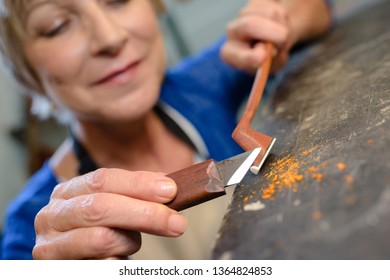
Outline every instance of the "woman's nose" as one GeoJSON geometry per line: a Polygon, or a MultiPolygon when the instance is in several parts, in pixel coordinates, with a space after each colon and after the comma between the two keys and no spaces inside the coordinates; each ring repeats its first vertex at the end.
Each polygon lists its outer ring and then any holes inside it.
{"type": "Polygon", "coordinates": [[[111,15],[107,14],[103,11],[98,11],[98,14],[95,14],[94,19],[90,26],[91,32],[91,50],[94,55],[105,55],[110,56],[118,54],[125,44],[126,43],[128,34],[125,28],[118,23],[111,15]]]}

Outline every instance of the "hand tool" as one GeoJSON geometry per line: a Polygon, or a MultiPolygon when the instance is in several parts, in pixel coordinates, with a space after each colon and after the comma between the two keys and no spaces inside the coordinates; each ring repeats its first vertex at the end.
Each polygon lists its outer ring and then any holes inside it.
{"type": "Polygon", "coordinates": [[[257,70],[253,86],[244,112],[232,135],[233,139],[246,151],[252,150],[257,147],[261,147],[261,151],[250,169],[252,173],[257,174],[263,164],[274,144],[276,139],[252,129],[250,125],[261,99],[269,73],[272,61],[272,57],[273,45],[270,43],[266,43],[266,59],[257,70]]]}
{"type": "Polygon", "coordinates": [[[178,189],[175,199],[168,203],[166,205],[173,209],[180,211],[226,194],[225,187],[236,185],[241,182],[244,177],[261,151],[261,148],[256,148],[251,151],[246,152],[224,160],[217,163],[211,159],[189,167],[167,175],[175,181],[178,189]]]}

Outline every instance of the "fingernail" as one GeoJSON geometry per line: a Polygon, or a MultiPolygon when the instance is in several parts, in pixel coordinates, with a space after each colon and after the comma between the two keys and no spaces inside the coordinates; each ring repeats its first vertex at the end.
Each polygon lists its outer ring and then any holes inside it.
{"type": "Polygon", "coordinates": [[[167,179],[169,178],[166,179],[158,180],[157,183],[158,189],[157,187],[156,193],[159,197],[166,198],[173,198],[176,192],[176,186],[172,180],[167,179]]]}
{"type": "Polygon", "coordinates": [[[176,213],[172,213],[169,218],[168,222],[168,226],[171,231],[176,234],[181,235],[186,230],[187,226],[187,222],[185,218],[181,215],[176,213]]]}

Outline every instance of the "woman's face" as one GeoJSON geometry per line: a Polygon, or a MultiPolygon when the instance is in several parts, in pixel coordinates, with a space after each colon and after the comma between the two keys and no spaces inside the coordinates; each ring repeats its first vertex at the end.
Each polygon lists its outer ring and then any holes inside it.
{"type": "Polygon", "coordinates": [[[137,119],[151,109],[157,100],[165,66],[165,58],[162,38],[155,12],[149,0],[30,0],[28,4],[28,12],[25,23],[27,34],[24,44],[24,49],[27,60],[38,75],[46,92],[53,101],[73,112],[77,118],[92,121],[127,121],[137,119]]]}

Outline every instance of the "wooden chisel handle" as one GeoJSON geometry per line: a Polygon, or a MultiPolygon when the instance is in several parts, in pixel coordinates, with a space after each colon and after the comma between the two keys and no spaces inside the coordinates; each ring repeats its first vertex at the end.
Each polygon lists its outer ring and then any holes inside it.
{"type": "MultiPolygon", "coordinates": [[[[273,44],[269,43],[266,43],[266,57],[264,61],[258,69],[255,78],[245,109],[235,129],[232,134],[233,139],[246,151],[252,150],[257,147],[261,147],[262,149],[255,161],[253,165],[257,167],[264,159],[273,143],[274,139],[267,135],[261,133],[251,127],[251,123],[259,105],[262,97],[271,67],[272,61],[273,44]]],[[[250,171],[255,170],[256,175],[258,171],[258,167],[250,171]]]]}
{"type": "Polygon", "coordinates": [[[170,202],[165,205],[175,210],[180,211],[207,201],[224,195],[226,194],[222,179],[216,166],[215,160],[208,160],[189,167],[167,175],[167,176],[175,181],[178,189],[176,197],[170,202]]]}

